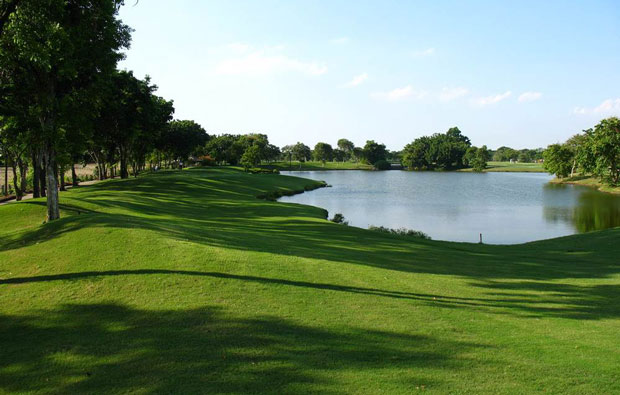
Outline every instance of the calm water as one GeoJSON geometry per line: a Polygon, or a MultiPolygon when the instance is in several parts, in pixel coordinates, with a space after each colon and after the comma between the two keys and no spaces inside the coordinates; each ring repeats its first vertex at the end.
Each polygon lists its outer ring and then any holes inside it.
{"type": "Polygon", "coordinates": [[[549,184],[550,175],[538,173],[476,173],[388,171],[382,172],[358,171],[310,171],[306,172],[282,172],[286,174],[326,181],[331,187],[279,199],[283,201],[312,205],[328,209],[331,218],[335,213],[342,213],[351,225],[361,227],[372,225],[420,230],[439,240],[477,242],[481,232],[485,243],[508,244],[537,240],[620,226],[620,197],[585,187],[549,184]]]}

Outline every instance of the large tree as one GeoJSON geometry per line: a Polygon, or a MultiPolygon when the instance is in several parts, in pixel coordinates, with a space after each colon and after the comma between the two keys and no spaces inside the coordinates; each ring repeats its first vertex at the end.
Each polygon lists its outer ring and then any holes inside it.
{"type": "Polygon", "coordinates": [[[610,185],[615,186],[620,184],[620,119],[616,117],[613,117],[603,120],[592,129],[587,131],[584,143],[586,154],[582,156],[582,162],[586,169],[603,181],[610,185]]]}
{"type": "Polygon", "coordinates": [[[316,161],[321,161],[324,165],[326,161],[332,160],[333,149],[331,145],[323,142],[320,142],[315,145],[313,152],[313,156],[316,161]]]}
{"type": "Polygon", "coordinates": [[[47,220],[59,219],[58,187],[55,175],[57,168],[57,153],[63,132],[61,126],[63,118],[70,116],[65,109],[75,92],[91,86],[114,70],[118,61],[122,58],[121,49],[129,45],[130,29],[117,18],[119,7],[123,4],[122,0],[81,1],[77,0],[31,0],[18,2],[3,23],[0,38],[0,74],[3,100],[11,101],[20,96],[27,96],[32,102],[30,115],[38,120],[37,138],[40,142],[44,160],[47,195],[47,220]]]}
{"type": "Polygon", "coordinates": [[[373,165],[377,162],[381,160],[385,160],[387,155],[386,146],[383,144],[376,143],[374,140],[368,140],[363,148],[363,153],[362,153],[364,160],[368,163],[373,165]]]}

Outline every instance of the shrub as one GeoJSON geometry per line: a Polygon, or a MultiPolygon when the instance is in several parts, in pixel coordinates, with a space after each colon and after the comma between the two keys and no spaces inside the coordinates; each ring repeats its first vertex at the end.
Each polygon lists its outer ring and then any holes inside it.
{"type": "Polygon", "coordinates": [[[207,155],[202,155],[204,156],[200,156],[197,158],[200,165],[201,166],[214,166],[216,163],[214,159],[211,156],[207,155]]]}
{"type": "Polygon", "coordinates": [[[348,221],[345,221],[345,219],[344,215],[340,213],[336,213],[332,219],[330,219],[330,221],[335,223],[344,225],[348,225],[348,221]]]}
{"type": "Polygon", "coordinates": [[[384,160],[380,160],[374,163],[374,168],[377,170],[389,170],[391,169],[391,165],[388,161],[384,160]]]}
{"type": "Polygon", "coordinates": [[[432,238],[422,231],[413,230],[406,228],[402,228],[394,229],[381,226],[376,226],[372,225],[367,229],[374,231],[385,233],[394,234],[402,236],[414,237],[429,240],[432,238]]]}

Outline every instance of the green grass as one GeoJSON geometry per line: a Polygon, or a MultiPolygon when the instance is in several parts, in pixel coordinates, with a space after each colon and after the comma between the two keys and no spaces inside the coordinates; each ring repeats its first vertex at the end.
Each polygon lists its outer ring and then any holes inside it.
{"type": "Polygon", "coordinates": [[[0,393],[308,393],[410,393],[424,390],[435,393],[618,393],[620,357],[620,228],[516,246],[497,246],[418,240],[329,223],[321,208],[259,200],[254,196],[278,190],[300,190],[314,181],[268,174],[251,175],[232,169],[197,169],[159,173],[129,180],[113,180],[61,193],[62,219],[43,225],[44,201],[38,199],[0,206],[0,393]]]}
{"type": "MultiPolygon", "coordinates": [[[[521,163],[499,162],[489,161],[487,167],[484,172],[545,172],[542,163],[521,163]]],[[[469,168],[467,169],[463,169],[458,171],[473,171],[469,168]]]]}
{"type": "Polygon", "coordinates": [[[265,168],[276,168],[282,171],[286,171],[290,170],[294,171],[327,170],[372,170],[374,166],[357,162],[325,162],[325,164],[316,161],[304,162],[293,161],[290,163],[286,161],[274,162],[261,166],[265,168]]]}
{"type": "Polygon", "coordinates": [[[556,178],[550,181],[553,183],[562,184],[572,184],[586,186],[595,188],[603,192],[611,193],[616,194],[620,194],[620,186],[615,186],[617,187],[607,185],[601,182],[598,178],[589,176],[579,176],[569,177],[561,179],[556,178]]]}

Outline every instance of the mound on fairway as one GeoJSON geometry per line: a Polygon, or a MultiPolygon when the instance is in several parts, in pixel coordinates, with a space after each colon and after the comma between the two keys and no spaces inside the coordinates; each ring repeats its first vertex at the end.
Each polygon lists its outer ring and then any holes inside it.
{"type": "Polygon", "coordinates": [[[249,175],[233,169],[195,169],[187,171],[163,172],[134,179],[109,181],[61,194],[62,219],[44,225],[45,201],[38,199],[0,206],[0,393],[68,393],[347,393],[478,392],[501,393],[620,393],[620,228],[516,246],[495,246],[418,240],[329,223],[321,208],[256,199],[275,190],[292,191],[314,186],[314,181],[268,174],[249,175]]]}

